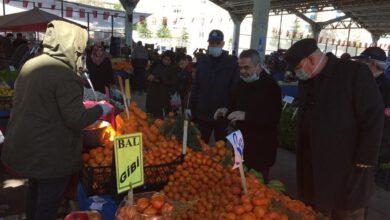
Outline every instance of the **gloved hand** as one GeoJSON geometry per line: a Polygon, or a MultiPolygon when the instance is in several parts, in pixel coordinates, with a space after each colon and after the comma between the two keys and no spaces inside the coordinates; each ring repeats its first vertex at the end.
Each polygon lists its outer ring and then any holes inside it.
{"type": "Polygon", "coordinates": [[[237,121],[241,121],[245,120],[245,112],[240,111],[236,111],[234,112],[233,112],[230,114],[229,115],[227,118],[234,123],[237,121]]]}
{"type": "Polygon", "coordinates": [[[228,114],[228,109],[226,108],[220,108],[218,109],[217,109],[214,115],[214,119],[217,120],[221,117],[226,117],[227,112],[228,114]]]}
{"type": "Polygon", "coordinates": [[[186,109],[184,113],[187,118],[191,118],[192,117],[192,113],[190,109],[186,109]]]}
{"type": "Polygon", "coordinates": [[[102,108],[103,112],[102,117],[103,117],[110,113],[112,109],[111,108],[105,101],[100,101],[99,103],[98,101],[98,105],[102,108]]]}

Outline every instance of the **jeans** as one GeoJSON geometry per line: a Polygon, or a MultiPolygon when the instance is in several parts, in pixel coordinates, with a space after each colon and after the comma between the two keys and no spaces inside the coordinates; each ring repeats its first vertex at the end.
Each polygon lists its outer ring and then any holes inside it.
{"type": "Polygon", "coordinates": [[[63,198],[64,192],[70,180],[70,176],[65,177],[45,179],[40,179],[30,178],[29,181],[28,191],[26,203],[26,214],[27,220],[55,220],[57,217],[57,213],[60,206],[63,198]]]}

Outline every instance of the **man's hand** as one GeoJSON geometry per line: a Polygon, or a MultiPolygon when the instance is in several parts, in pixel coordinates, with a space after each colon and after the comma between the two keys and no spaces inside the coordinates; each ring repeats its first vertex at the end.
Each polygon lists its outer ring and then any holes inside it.
{"type": "Polygon", "coordinates": [[[245,112],[240,111],[236,111],[234,112],[233,112],[230,114],[229,115],[227,118],[234,123],[237,121],[241,121],[245,120],[245,112]]]}
{"type": "Polygon", "coordinates": [[[372,168],[375,166],[363,164],[356,164],[355,166],[358,168],[366,168],[364,169],[368,168],[372,168]]]}
{"type": "Polygon", "coordinates": [[[228,114],[228,109],[226,108],[220,108],[218,109],[217,109],[214,115],[214,119],[217,120],[221,117],[226,117],[227,112],[228,114]]]}
{"type": "Polygon", "coordinates": [[[155,79],[154,75],[149,75],[147,78],[148,81],[154,81],[155,79]]]}

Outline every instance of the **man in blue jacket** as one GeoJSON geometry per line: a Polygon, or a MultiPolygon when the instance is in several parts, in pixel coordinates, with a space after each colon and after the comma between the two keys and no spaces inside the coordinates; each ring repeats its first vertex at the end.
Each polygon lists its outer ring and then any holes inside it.
{"type": "Polygon", "coordinates": [[[194,114],[194,117],[199,126],[202,138],[207,144],[213,131],[216,142],[223,139],[226,135],[227,121],[218,120],[214,120],[214,114],[217,109],[222,108],[227,108],[229,105],[229,98],[235,86],[239,80],[239,69],[237,59],[230,55],[222,49],[225,43],[223,33],[219,30],[212,30],[209,35],[208,42],[209,43],[207,55],[202,55],[197,58],[197,70],[191,93],[191,110],[194,114]]]}

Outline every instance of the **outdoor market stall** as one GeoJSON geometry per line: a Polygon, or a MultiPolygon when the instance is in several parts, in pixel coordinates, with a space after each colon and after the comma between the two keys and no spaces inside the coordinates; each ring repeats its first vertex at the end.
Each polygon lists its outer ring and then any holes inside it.
{"type": "Polygon", "coordinates": [[[278,181],[271,181],[265,184],[260,173],[253,170],[246,170],[242,165],[242,157],[237,152],[237,142],[230,138],[231,144],[220,141],[213,147],[202,141],[195,124],[189,121],[183,116],[171,113],[164,119],[155,119],[148,115],[139,108],[135,102],[131,102],[127,107],[128,101],[124,85],[121,89],[124,95],[125,110],[115,117],[116,130],[106,122],[89,129],[100,130],[100,142],[93,146],[86,147],[82,156],[84,165],[78,190],[78,197],[81,210],[98,210],[105,219],[168,219],[261,219],[327,219],[302,202],[290,198],[283,193],[283,185],[278,181]],[[238,169],[232,169],[233,164],[238,169]]]}
{"type": "Polygon", "coordinates": [[[39,9],[39,8],[35,8],[28,11],[1,16],[0,17],[0,31],[19,32],[27,32],[31,31],[36,32],[46,32],[47,24],[53,20],[58,20],[65,21],[85,28],[87,28],[79,24],[69,20],[45,11],[39,9]]]}

